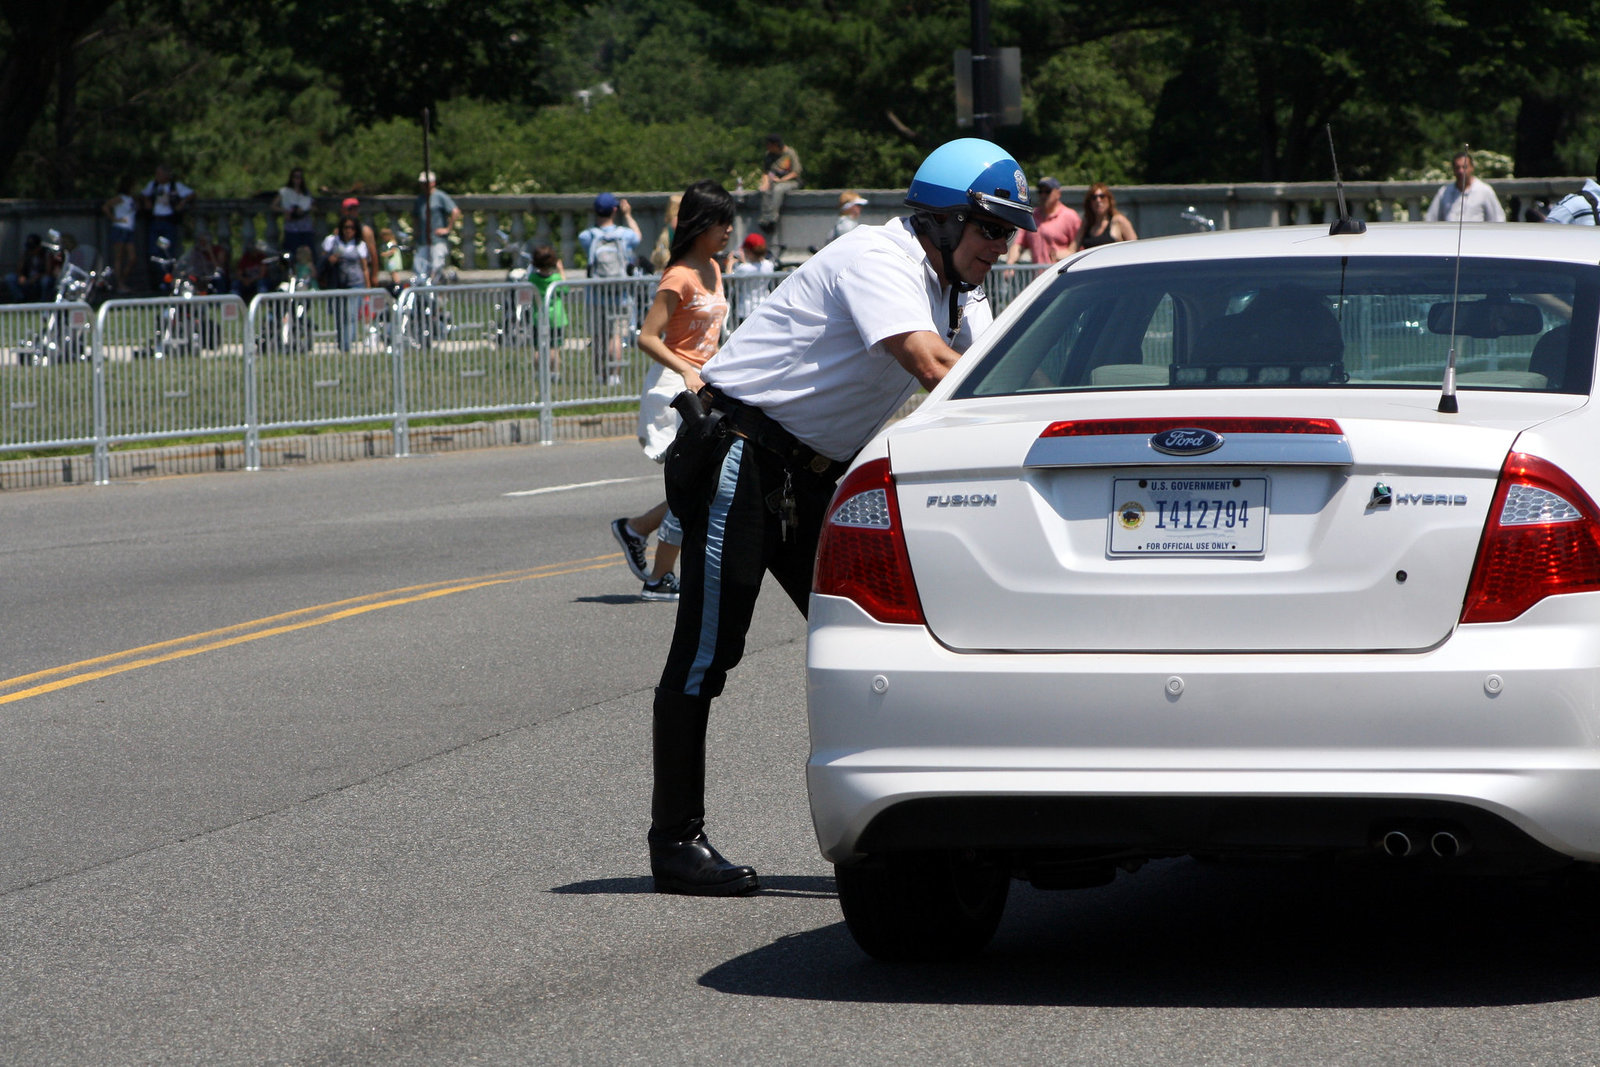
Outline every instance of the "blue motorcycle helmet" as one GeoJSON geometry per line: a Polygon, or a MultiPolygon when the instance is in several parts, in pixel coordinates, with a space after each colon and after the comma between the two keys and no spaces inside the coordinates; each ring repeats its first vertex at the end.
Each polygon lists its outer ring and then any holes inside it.
{"type": "Polygon", "coordinates": [[[967,221],[984,216],[1008,226],[1036,231],[1029,184],[1020,165],[1002,147],[980,138],[961,138],[940,146],[925,159],[913,177],[905,204],[913,209],[912,222],[918,233],[928,237],[944,258],[945,276],[952,280],[954,288],[964,291],[974,287],[958,280],[951,257],[967,221]]]}
{"type": "Polygon", "coordinates": [[[919,212],[938,213],[977,212],[991,215],[1009,225],[1033,231],[1038,227],[1033,218],[1029,184],[1020,165],[1003,149],[991,142],[976,138],[963,138],[943,144],[926,158],[914,176],[905,204],[919,212]]]}

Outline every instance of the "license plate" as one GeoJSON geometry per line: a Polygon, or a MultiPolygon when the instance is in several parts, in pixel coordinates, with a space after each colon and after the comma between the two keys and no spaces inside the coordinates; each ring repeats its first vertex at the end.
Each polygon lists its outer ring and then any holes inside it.
{"type": "Polygon", "coordinates": [[[1263,553],[1268,515],[1268,479],[1264,477],[1166,477],[1114,478],[1112,508],[1109,518],[1109,553],[1113,555],[1250,555],[1263,553]]]}

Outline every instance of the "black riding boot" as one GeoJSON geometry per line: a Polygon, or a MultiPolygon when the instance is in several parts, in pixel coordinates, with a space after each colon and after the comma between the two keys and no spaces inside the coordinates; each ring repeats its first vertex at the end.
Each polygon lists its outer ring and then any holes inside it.
{"type": "Polygon", "coordinates": [[[653,764],[652,825],[648,838],[653,878],[657,892],[718,896],[746,894],[760,889],[755,870],[731,863],[722,857],[704,836],[704,751],[710,700],[657,688],[653,712],[653,764]]]}

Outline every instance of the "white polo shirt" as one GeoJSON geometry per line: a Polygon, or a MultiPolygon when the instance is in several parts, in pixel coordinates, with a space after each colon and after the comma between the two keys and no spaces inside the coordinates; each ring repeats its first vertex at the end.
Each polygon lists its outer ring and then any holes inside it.
{"type": "Polygon", "coordinates": [[[1503,208],[1489,183],[1474,178],[1464,193],[1452,182],[1445,185],[1439,190],[1426,212],[1425,221],[1506,222],[1503,208]]]}
{"type": "Polygon", "coordinates": [[[906,219],[896,218],[881,226],[861,226],[830,243],[784,280],[701,370],[703,379],[726,395],[760,408],[806,445],[835,460],[849,460],[919,386],[882,344],[885,339],[915,331],[933,331],[961,352],[993,321],[989,304],[982,288],[962,295],[962,323],[953,339],[949,330],[949,297],[906,219]]]}

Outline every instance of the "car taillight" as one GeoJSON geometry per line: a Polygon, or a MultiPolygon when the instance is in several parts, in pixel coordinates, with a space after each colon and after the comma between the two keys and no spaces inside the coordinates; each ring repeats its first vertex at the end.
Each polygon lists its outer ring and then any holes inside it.
{"type": "Polygon", "coordinates": [[[1511,453],[1504,463],[1469,585],[1461,619],[1462,623],[1497,622],[1513,619],[1547,596],[1600,589],[1600,509],[1570,476],[1550,462],[1524,453],[1511,453]]]}
{"type": "Polygon", "coordinates": [[[1307,434],[1340,436],[1343,432],[1337,420],[1325,418],[1255,417],[1202,417],[1189,418],[1143,418],[1072,420],[1052,423],[1040,434],[1040,438],[1137,434],[1148,435],[1171,429],[1198,427],[1224,434],[1307,434]]]}
{"type": "Polygon", "coordinates": [[[813,587],[815,593],[849,598],[879,622],[925,624],[906,548],[889,461],[883,458],[862,465],[848,476],[835,493],[821,531],[813,587]]]}

